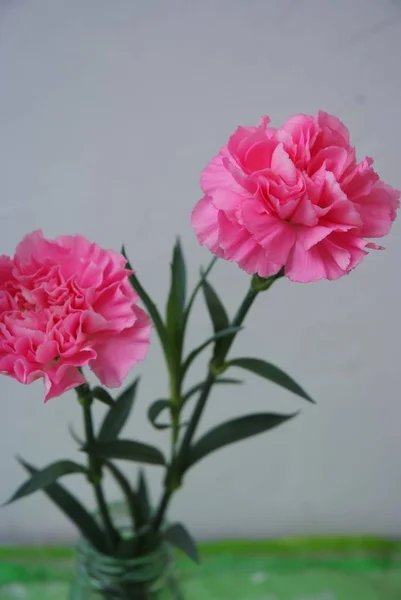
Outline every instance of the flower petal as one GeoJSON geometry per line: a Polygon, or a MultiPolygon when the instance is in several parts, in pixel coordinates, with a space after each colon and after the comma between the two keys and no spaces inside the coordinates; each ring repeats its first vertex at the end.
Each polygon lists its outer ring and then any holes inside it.
{"type": "Polygon", "coordinates": [[[191,224],[197,236],[200,243],[207,246],[210,250],[218,256],[222,256],[223,254],[219,241],[219,233],[218,216],[219,212],[213,205],[210,196],[204,196],[196,205],[192,213],[191,220],[191,224]]]}

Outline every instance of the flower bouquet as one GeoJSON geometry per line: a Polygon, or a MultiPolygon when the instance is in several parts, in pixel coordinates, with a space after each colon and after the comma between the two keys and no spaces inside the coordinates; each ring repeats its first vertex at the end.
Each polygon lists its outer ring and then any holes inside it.
{"type": "Polygon", "coordinates": [[[199,437],[198,426],[215,385],[238,385],[237,372],[249,372],[288,390],[304,401],[313,401],[306,391],[287,374],[263,357],[238,357],[233,353],[235,341],[255,300],[284,276],[296,283],[338,279],[356,267],[371,249],[382,248],[368,239],[386,236],[395,218],[401,194],[384,183],[373,169],[370,157],[358,163],[345,126],[335,117],[321,111],[316,117],[300,114],[289,119],[280,129],[272,128],[265,116],[256,127],[239,127],[202,172],[201,183],[204,195],[192,212],[192,226],[198,238],[215,255],[192,291],[187,290],[185,260],[179,241],[175,243],[171,264],[171,281],[164,316],[140,282],[125,253],[106,250],[78,235],[46,239],[39,230],[22,239],[13,257],[0,257],[0,371],[26,385],[42,377],[47,401],[74,388],[82,413],[84,434],[72,433],[85,461],[61,460],[40,468],[20,457],[19,461],[29,476],[7,502],[13,502],[41,489],[74,524],[81,534],[73,599],[142,600],[182,598],[174,574],[171,546],[176,546],[198,562],[197,547],[184,524],[168,522],[168,508],[190,469],[219,449],[283,424],[299,414],[253,413],[225,421],[199,437]],[[168,378],[167,395],[148,406],[148,419],[157,430],[168,429],[171,435],[171,451],[166,457],[161,450],[142,441],[125,438],[122,432],[138,392],[138,377],[115,396],[108,390],[120,387],[134,365],[146,357],[152,325],[163,350],[168,378]],[[250,277],[247,291],[232,317],[208,278],[217,258],[237,263],[250,277]],[[202,295],[212,325],[204,341],[189,352],[184,344],[187,328],[198,295],[202,295]],[[144,471],[140,467],[135,481],[129,480],[119,461],[150,465],[164,470],[163,487],[157,504],[150,503],[144,471]],[[92,488],[98,509],[93,515],[60,481],[69,474],[82,474],[92,488]],[[125,526],[118,524],[104,493],[104,478],[111,476],[118,485],[127,508],[125,526]],[[190,386],[187,382],[193,362],[201,354],[208,356],[204,379],[190,386]],[[105,413],[99,429],[94,427],[93,409],[102,403],[105,413]],[[93,388],[85,376],[88,367],[101,383],[93,388]],[[182,420],[183,408],[194,402],[189,421],[182,420]]]}

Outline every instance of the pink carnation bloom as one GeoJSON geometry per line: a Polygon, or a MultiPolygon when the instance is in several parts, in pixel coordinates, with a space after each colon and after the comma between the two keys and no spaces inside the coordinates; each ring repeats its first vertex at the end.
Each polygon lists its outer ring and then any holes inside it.
{"type": "Polygon", "coordinates": [[[362,261],[369,248],[382,248],[370,242],[365,238],[380,238],[389,232],[399,206],[400,193],[384,183],[372,168],[373,160],[369,157],[357,164],[354,148],[350,144],[348,130],[338,118],[320,111],[316,118],[301,114],[292,117],[279,129],[269,127],[269,117],[262,117],[259,127],[239,127],[219,153],[202,172],[201,185],[205,195],[197,204],[192,214],[192,225],[201,244],[205,245],[216,255],[235,262],[248,273],[266,277],[274,275],[284,267],[286,276],[293,281],[302,282],[316,281],[323,278],[334,280],[347,273],[362,261]]]}
{"type": "Polygon", "coordinates": [[[138,298],[129,282],[125,257],[113,251],[104,250],[80,236],[62,236],[54,240],[46,240],[41,231],[35,231],[24,238],[18,246],[14,257],[0,256],[0,372],[13,377],[26,385],[42,377],[45,384],[45,401],[85,382],[85,378],[78,368],[88,365],[104,385],[118,388],[134,364],[145,357],[149,345],[150,321],[146,313],[136,305],[138,298]]]}

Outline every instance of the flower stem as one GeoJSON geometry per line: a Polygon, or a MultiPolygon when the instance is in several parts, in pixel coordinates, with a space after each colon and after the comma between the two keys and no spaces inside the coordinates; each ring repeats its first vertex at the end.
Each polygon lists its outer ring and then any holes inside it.
{"type": "Polygon", "coordinates": [[[101,482],[102,476],[102,468],[101,464],[91,453],[91,447],[95,440],[92,415],[91,406],[93,400],[90,388],[88,384],[83,384],[76,389],[79,401],[83,410],[85,436],[88,449],[88,461],[89,481],[93,487],[100,517],[103,525],[108,547],[111,552],[115,549],[115,545],[119,537],[113,525],[105,498],[101,482]]]}
{"type": "MultiPolygon", "coordinates": [[[[179,454],[181,468],[186,468],[183,463],[186,454],[189,448],[204,410],[207,401],[215,380],[216,376],[209,372],[205,380],[204,386],[200,395],[182,442],[179,454]]],[[[231,326],[238,327],[242,324],[255,299],[259,292],[254,290],[251,285],[233,320],[231,326]]],[[[236,334],[234,334],[228,338],[221,355],[220,363],[224,363],[226,357],[234,341],[236,334]]]]}
{"type": "MultiPolygon", "coordinates": [[[[204,410],[204,409],[216,378],[209,365],[209,369],[200,395],[180,446],[178,453],[170,464],[165,483],[165,487],[163,495],[153,521],[153,528],[156,532],[161,526],[171,498],[178,486],[171,485],[177,478],[181,479],[186,467],[185,462],[186,457],[204,410]],[[177,473],[171,473],[173,469],[177,473]]],[[[238,328],[243,322],[257,296],[260,292],[268,289],[274,281],[283,275],[281,271],[279,274],[268,279],[262,280],[253,278],[247,293],[232,321],[231,325],[238,328]]],[[[236,334],[227,338],[219,354],[219,366],[223,365],[229,351],[235,339],[236,334]]],[[[175,442],[173,445],[175,455],[175,442]]]]}

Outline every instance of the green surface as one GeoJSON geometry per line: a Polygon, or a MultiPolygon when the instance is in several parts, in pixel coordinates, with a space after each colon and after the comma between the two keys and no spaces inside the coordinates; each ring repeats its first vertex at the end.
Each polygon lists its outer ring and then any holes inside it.
{"type": "MultiPolygon", "coordinates": [[[[313,539],[249,542],[225,542],[201,545],[202,564],[199,568],[185,559],[178,559],[178,570],[186,600],[401,600],[401,542],[371,538],[351,539],[345,538],[313,539]]],[[[67,600],[69,586],[73,575],[74,549],[59,548],[0,548],[0,600],[24,599],[29,600],[67,600]]]]}

